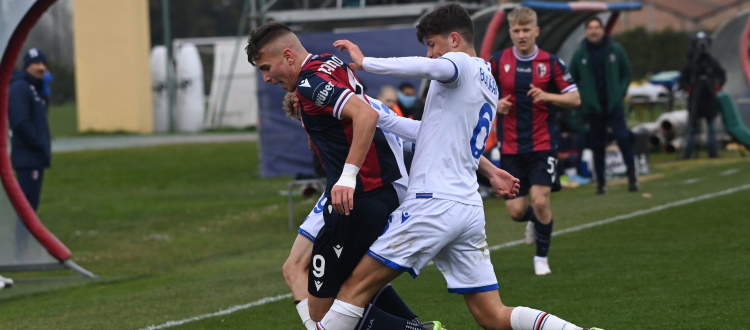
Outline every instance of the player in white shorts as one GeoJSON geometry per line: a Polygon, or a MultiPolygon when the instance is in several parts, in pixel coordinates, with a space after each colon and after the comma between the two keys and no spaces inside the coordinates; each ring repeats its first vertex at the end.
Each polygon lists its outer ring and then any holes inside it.
{"type": "MultiPolygon", "coordinates": [[[[311,327],[315,325],[305,323],[309,318],[307,308],[308,288],[308,272],[314,241],[324,224],[323,213],[327,198],[323,193],[311,211],[305,219],[298,230],[298,234],[292,247],[288,258],[283,265],[283,274],[286,282],[292,294],[299,314],[306,326],[311,327]]],[[[391,286],[387,284],[380,290],[372,300],[373,304],[383,311],[396,317],[408,320],[417,319],[417,317],[406,305],[391,286]]],[[[403,150],[411,150],[412,143],[406,142],[391,134],[385,133],[386,138],[393,152],[396,156],[402,174],[402,178],[393,182],[394,187],[399,198],[399,202],[403,201],[406,191],[406,186],[408,179],[403,161],[403,150]]],[[[289,118],[298,118],[297,110],[299,105],[294,93],[289,93],[285,96],[284,109],[289,118]]],[[[365,95],[373,108],[377,110],[382,117],[397,116],[381,102],[365,95]]],[[[441,324],[437,321],[424,322],[416,321],[428,330],[441,329],[441,324]]],[[[372,318],[379,318],[383,315],[373,315],[372,318]]],[[[383,323],[380,318],[378,323],[383,323]]]]}
{"type": "MultiPolygon", "coordinates": [[[[450,3],[439,7],[421,19],[417,27],[417,39],[427,45],[427,58],[366,58],[355,44],[345,40],[335,41],[334,46],[349,52],[354,63],[350,67],[375,73],[411,78],[432,79],[421,125],[416,135],[418,142],[412,165],[406,199],[391,216],[389,227],[375,242],[343,285],[329,311],[317,326],[318,330],[352,330],[362,316],[366,302],[385,284],[407,271],[415,277],[432,258],[447,281],[449,292],[462,293],[470,311],[479,325],[486,329],[582,329],[550,314],[524,307],[506,307],[502,303],[486,243],[484,212],[475,175],[477,168],[490,179],[493,187],[512,197],[519,191],[518,179],[497,168],[487,173],[487,167],[479,165],[487,160],[480,157],[496,111],[498,91],[487,62],[477,57],[473,45],[473,26],[467,11],[457,3],[450,3]]],[[[412,135],[416,132],[401,131],[402,125],[380,128],[403,136],[412,135]]]]}

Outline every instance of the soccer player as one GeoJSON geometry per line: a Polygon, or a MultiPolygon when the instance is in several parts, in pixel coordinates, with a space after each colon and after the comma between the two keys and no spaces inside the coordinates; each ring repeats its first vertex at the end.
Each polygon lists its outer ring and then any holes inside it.
{"type": "Polygon", "coordinates": [[[536,13],[528,7],[518,7],[508,14],[510,36],[514,47],[496,52],[491,59],[492,74],[500,86],[501,98],[498,102],[499,117],[497,123],[498,139],[501,146],[501,168],[521,180],[521,190],[518,198],[506,199],[505,203],[511,218],[516,221],[527,222],[525,243],[530,244],[536,243],[536,252],[533,263],[536,275],[545,275],[551,272],[548,261],[548,254],[552,236],[553,220],[550,205],[551,192],[561,189],[556,171],[557,163],[557,125],[554,111],[548,104],[564,108],[576,107],[580,105],[579,93],[564,63],[556,56],[538,48],[535,43],[539,30],[536,13]],[[527,202],[526,195],[530,195],[531,205],[527,202]]]}
{"type": "MultiPolygon", "coordinates": [[[[376,127],[379,116],[367,102],[363,95],[363,89],[355,74],[338,58],[330,54],[314,55],[307,52],[293,32],[282,23],[272,22],[253,30],[250,34],[246,50],[249,63],[258,66],[266,83],[279,84],[288,92],[294,92],[299,101],[301,118],[315,151],[319,155],[327,174],[326,200],[322,208],[324,224],[313,243],[308,278],[308,311],[311,319],[319,321],[331,305],[341,285],[372,243],[384,229],[389,215],[399,204],[398,194],[392,183],[403,177],[402,168],[397,165],[397,158],[386,140],[384,132],[376,127]]],[[[397,319],[393,322],[385,319],[388,315],[383,311],[380,323],[400,324],[387,329],[421,329],[421,325],[410,320],[397,319]]],[[[371,306],[369,313],[380,313],[379,309],[371,306]]],[[[303,322],[308,321],[301,311],[303,322]]]]}
{"type": "MultiPolygon", "coordinates": [[[[324,225],[323,214],[327,197],[323,194],[298,230],[298,235],[294,242],[288,258],[282,268],[283,274],[288,287],[292,293],[296,307],[304,325],[309,329],[314,328],[314,323],[309,315],[308,302],[308,275],[312,249],[316,237],[324,225]]],[[[370,330],[390,330],[402,323],[405,327],[409,320],[414,324],[418,324],[429,329],[440,329],[441,324],[437,321],[421,322],[391,286],[387,284],[374,296],[371,303],[380,310],[396,317],[392,318],[378,311],[368,314],[369,318],[363,320],[363,324],[368,324],[369,320],[376,319],[370,330]],[[384,322],[382,318],[386,318],[389,320],[384,322]]],[[[403,175],[401,179],[394,181],[393,185],[397,192],[400,202],[405,194],[408,177],[405,170],[402,152],[404,142],[393,134],[385,133],[386,140],[397,159],[398,166],[403,175]]],[[[300,115],[299,101],[295,93],[286,93],[283,104],[287,117],[294,119],[301,120],[300,115]]],[[[386,115],[396,115],[389,113],[389,109],[376,100],[370,100],[373,108],[386,115]]]]}
{"type": "MultiPolygon", "coordinates": [[[[447,281],[449,292],[462,294],[470,311],[481,327],[491,329],[581,329],[550,314],[524,307],[507,307],[502,304],[486,241],[484,212],[475,173],[479,164],[490,161],[480,158],[496,109],[498,91],[487,62],[477,57],[473,45],[473,26],[467,11],[457,3],[450,3],[439,7],[421,19],[417,27],[417,39],[427,45],[427,58],[366,58],[356,45],[346,40],[335,41],[334,46],[348,51],[354,62],[353,67],[375,73],[411,78],[432,79],[421,126],[417,131],[405,132],[417,136],[417,145],[411,170],[406,199],[391,216],[388,229],[375,242],[342,287],[333,306],[318,325],[319,330],[352,330],[362,316],[366,303],[382,286],[407,271],[414,277],[432,259],[447,281]]],[[[478,169],[492,178],[493,187],[501,187],[504,194],[512,196],[518,191],[518,179],[499,169],[485,173],[483,167],[478,169]]],[[[397,134],[402,127],[386,127],[379,122],[383,128],[397,134]]]]}

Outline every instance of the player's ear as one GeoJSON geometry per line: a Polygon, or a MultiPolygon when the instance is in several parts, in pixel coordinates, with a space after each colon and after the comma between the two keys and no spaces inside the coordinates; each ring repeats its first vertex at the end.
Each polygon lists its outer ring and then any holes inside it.
{"type": "Polygon", "coordinates": [[[449,40],[451,44],[454,48],[459,46],[461,38],[461,35],[457,32],[451,32],[449,36],[449,40]]]}
{"type": "Polygon", "coordinates": [[[282,55],[285,64],[290,65],[294,63],[294,54],[290,48],[285,48],[282,53],[282,55]]]}

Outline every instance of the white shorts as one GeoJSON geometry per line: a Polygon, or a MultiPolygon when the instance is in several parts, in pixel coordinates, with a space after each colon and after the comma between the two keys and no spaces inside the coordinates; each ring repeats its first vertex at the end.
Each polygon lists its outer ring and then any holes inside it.
{"type": "Polygon", "coordinates": [[[300,226],[298,233],[303,236],[314,242],[319,232],[324,224],[323,213],[325,205],[327,199],[325,195],[321,195],[321,196],[315,206],[300,226]]]}
{"type": "Polygon", "coordinates": [[[484,211],[482,206],[465,204],[450,200],[438,199],[409,199],[392,213],[386,230],[373,244],[368,252],[370,256],[397,270],[408,272],[415,278],[432,259],[445,278],[449,293],[467,293],[488,291],[498,289],[497,281],[491,261],[486,239],[484,211]]]}

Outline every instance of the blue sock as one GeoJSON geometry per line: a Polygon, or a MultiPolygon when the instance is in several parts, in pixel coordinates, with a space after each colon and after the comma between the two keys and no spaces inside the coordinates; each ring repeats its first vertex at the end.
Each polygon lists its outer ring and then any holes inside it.
{"type": "Polygon", "coordinates": [[[358,330],[402,330],[400,329],[409,330],[419,330],[423,329],[419,323],[419,322],[395,316],[385,312],[372,304],[369,304],[362,318],[355,328],[358,330]]]}
{"type": "Polygon", "coordinates": [[[372,299],[372,304],[381,310],[389,314],[409,320],[418,320],[417,316],[407,305],[390,284],[386,284],[372,299]]]}
{"type": "Polygon", "coordinates": [[[534,226],[536,234],[536,256],[543,257],[547,257],[551,241],[553,226],[553,220],[551,219],[549,224],[543,224],[534,217],[534,226]]]}

